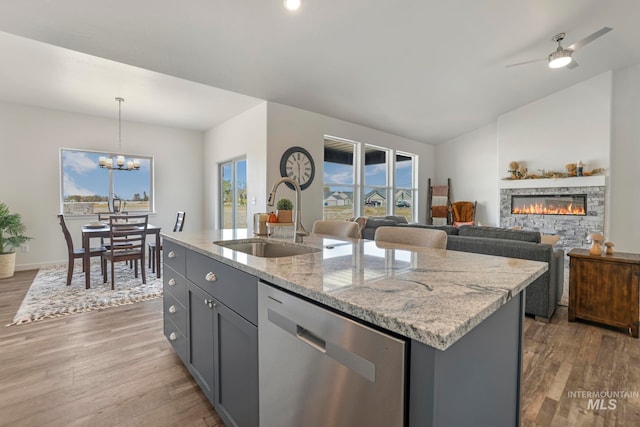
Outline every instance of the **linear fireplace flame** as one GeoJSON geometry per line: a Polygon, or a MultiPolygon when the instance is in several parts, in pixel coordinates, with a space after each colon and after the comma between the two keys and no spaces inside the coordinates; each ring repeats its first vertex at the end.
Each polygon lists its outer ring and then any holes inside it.
{"type": "Polygon", "coordinates": [[[576,194],[572,195],[512,195],[512,205],[511,214],[529,214],[552,215],[570,215],[585,216],[587,209],[587,198],[586,194],[576,194]]]}

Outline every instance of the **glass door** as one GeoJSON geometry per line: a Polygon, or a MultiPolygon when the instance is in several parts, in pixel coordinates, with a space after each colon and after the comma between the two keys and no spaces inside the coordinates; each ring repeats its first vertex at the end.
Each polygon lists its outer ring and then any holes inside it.
{"type": "Polygon", "coordinates": [[[246,174],[246,159],[239,159],[220,164],[220,222],[219,227],[222,229],[247,228],[247,197],[246,174]]]}

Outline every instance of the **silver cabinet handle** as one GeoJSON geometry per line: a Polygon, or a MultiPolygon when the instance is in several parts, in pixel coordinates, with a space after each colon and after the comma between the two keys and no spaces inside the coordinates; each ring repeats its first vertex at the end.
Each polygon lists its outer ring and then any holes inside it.
{"type": "Polygon", "coordinates": [[[169,307],[169,312],[173,314],[174,312],[175,314],[177,310],[176,309],[175,305],[173,305],[169,307]]]}
{"type": "Polygon", "coordinates": [[[176,280],[174,278],[170,278],[172,279],[169,279],[168,284],[170,286],[175,286],[176,284],[176,280]]]}
{"type": "Polygon", "coordinates": [[[169,339],[172,341],[173,341],[177,340],[177,336],[175,332],[173,332],[169,335],[169,339]]]}
{"type": "Polygon", "coordinates": [[[170,251],[167,255],[168,258],[175,258],[176,256],[176,255],[174,251],[170,251]]]}
{"type": "Polygon", "coordinates": [[[217,279],[216,275],[212,272],[210,272],[206,274],[205,279],[210,282],[215,282],[217,279]]]}

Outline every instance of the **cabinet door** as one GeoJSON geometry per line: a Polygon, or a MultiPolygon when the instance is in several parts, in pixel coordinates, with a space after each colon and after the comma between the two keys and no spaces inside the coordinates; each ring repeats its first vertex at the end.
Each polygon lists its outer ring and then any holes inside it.
{"type": "Polygon", "coordinates": [[[215,309],[215,327],[214,344],[215,358],[214,362],[216,382],[215,399],[214,405],[216,410],[228,426],[236,426],[243,427],[258,426],[259,421],[258,402],[258,328],[224,305],[217,302],[215,309]]]}
{"type": "Polygon", "coordinates": [[[214,324],[214,319],[213,298],[209,295],[193,284],[188,283],[188,334],[189,338],[188,365],[189,370],[211,403],[214,404],[214,351],[213,346],[214,324]]]}

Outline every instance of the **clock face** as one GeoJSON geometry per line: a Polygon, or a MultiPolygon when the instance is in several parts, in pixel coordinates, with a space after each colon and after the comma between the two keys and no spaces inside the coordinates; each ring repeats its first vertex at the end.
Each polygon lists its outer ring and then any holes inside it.
{"type": "MultiPolygon", "coordinates": [[[[302,190],[306,189],[312,182],[315,174],[315,166],[312,158],[309,152],[301,147],[292,147],[285,152],[282,157],[280,167],[281,176],[286,176],[296,181],[300,186],[302,190]]],[[[294,186],[288,184],[291,188],[294,186]]]]}

